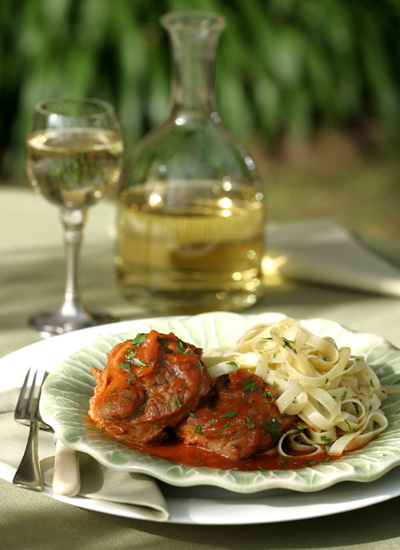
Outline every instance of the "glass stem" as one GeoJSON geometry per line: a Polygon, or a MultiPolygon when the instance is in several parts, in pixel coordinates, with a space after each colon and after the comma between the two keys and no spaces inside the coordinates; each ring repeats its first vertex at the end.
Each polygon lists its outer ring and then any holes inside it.
{"type": "Polygon", "coordinates": [[[83,236],[83,228],[85,224],[87,215],[87,211],[78,209],[74,210],[63,208],[61,210],[61,219],[64,230],[64,241],[66,248],[66,258],[67,268],[64,301],[61,308],[62,313],[67,316],[75,316],[78,310],[82,310],[79,292],[78,281],[78,270],[80,249],[83,236]]]}

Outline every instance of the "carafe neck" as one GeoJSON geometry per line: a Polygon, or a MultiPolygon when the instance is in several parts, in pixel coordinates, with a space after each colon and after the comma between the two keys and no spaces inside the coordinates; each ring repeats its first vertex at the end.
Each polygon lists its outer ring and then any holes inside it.
{"type": "Polygon", "coordinates": [[[217,46],[220,34],[225,25],[225,20],[221,15],[198,12],[173,12],[162,17],[162,22],[169,34],[172,52],[172,83],[173,113],[180,114],[189,112],[192,114],[207,114],[215,111],[214,85],[214,66],[217,46]]]}

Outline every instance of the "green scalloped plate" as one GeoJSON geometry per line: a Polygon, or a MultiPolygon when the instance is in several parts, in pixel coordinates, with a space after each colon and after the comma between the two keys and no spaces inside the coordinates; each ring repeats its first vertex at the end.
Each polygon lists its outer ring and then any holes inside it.
{"type": "MultiPolygon", "coordinates": [[[[90,398],[96,384],[89,367],[105,368],[107,360],[107,354],[114,345],[141,332],[146,332],[153,329],[163,332],[173,332],[182,339],[205,349],[233,344],[250,327],[262,321],[275,322],[285,317],[281,313],[269,313],[254,315],[242,315],[231,313],[217,312],[182,318],[169,318],[138,320],[129,323],[129,332],[106,334],[66,358],[58,369],[49,374],[44,387],[41,402],[41,412],[45,421],[53,427],[57,435],[67,446],[91,455],[101,463],[112,469],[146,474],[174,486],[183,487],[206,485],[218,487],[239,493],[251,494],[269,489],[283,488],[303,492],[319,491],[342,481],[370,482],[376,480],[394,467],[400,464],[400,400],[396,394],[390,395],[382,408],[387,417],[389,424],[385,432],[362,449],[353,452],[333,462],[295,470],[282,470],[247,472],[187,466],[137,452],[89,426],[87,419],[90,398]]],[[[379,336],[352,332],[337,323],[322,319],[300,320],[309,330],[320,336],[332,336],[340,346],[350,346],[353,354],[365,356],[368,364],[375,370],[383,385],[400,384],[400,351],[379,336]]],[[[120,324],[112,324],[112,330],[117,332],[120,324]]],[[[125,321],[120,327],[124,331],[128,325],[125,321]]]]}

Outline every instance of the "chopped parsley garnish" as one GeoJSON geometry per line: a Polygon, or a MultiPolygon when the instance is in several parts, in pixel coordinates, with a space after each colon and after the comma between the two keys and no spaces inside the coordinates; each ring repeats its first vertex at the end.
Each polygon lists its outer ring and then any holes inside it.
{"type": "Polygon", "coordinates": [[[291,341],[285,338],[283,338],[284,346],[290,349],[296,354],[297,354],[297,350],[292,346],[296,343],[293,341],[291,341]]]}
{"type": "Polygon", "coordinates": [[[216,423],[216,419],[214,418],[212,418],[209,422],[210,425],[212,425],[216,423]]]}
{"type": "Polygon", "coordinates": [[[200,425],[196,425],[194,432],[200,434],[202,433],[202,429],[200,425]]]}
{"type": "Polygon", "coordinates": [[[277,439],[279,435],[277,430],[283,425],[277,420],[278,419],[272,418],[268,420],[267,419],[265,426],[265,431],[269,433],[271,433],[271,435],[273,439],[277,439]]]}
{"type": "Polygon", "coordinates": [[[258,384],[253,380],[249,380],[244,386],[241,391],[244,392],[248,390],[249,390],[252,392],[253,392],[258,388],[258,384]]]}
{"type": "Polygon", "coordinates": [[[230,426],[230,422],[228,421],[227,420],[224,424],[224,427],[228,428],[230,426]]]}
{"type": "Polygon", "coordinates": [[[282,456],[278,456],[278,460],[280,464],[279,464],[282,469],[284,469],[286,466],[286,458],[282,456]]]}
{"type": "Polygon", "coordinates": [[[132,350],[129,351],[124,357],[127,359],[129,359],[133,357],[136,353],[136,351],[132,349],[132,350]]]}
{"type": "Polygon", "coordinates": [[[167,349],[167,346],[166,341],[164,337],[159,337],[161,336],[157,337],[157,341],[161,342],[164,349],[167,349]]]}
{"type": "Polygon", "coordinates": [[[266,391],[261,394],[261,397],[265,398],[269,398],[274,396],[273,395],[270,391],[266,391]]]}
{"type": "Polygon", "coordinates": [[[133,360],[134,363],[138,366],[142,367],[146,367],[147,365],[139,359],[135,357],[133,360]]]}
{"type": "Polygon", "coordinates": [[[127,381],[129,385],[132,381],[134,377],[132,372],[130,371],[129,373],[128,379],[127,381]]]}
{"type": "Polygon", "coordinates": [[[181,341],[178,341],[177,344],[177,348],[179,353],[184,353],[183,345],[181,341]]]}
{"type": "Polygon", "coordinates": [[[130,369],[131,366],[130,363],[124,362],[119,364],[119,368],[126,369],[130,369]]]}
{"type": "Polygon", "coordinates": [[[179,400],[178,396],[175,396],[175,398],[174,402],[175,406],[180,407],[182,407],[182,405],[179,400]]]}
{"type": "Polygon", "coordinates": [[[148,335],[148,333],[140,333],[132,340],[132,344],[134,345],[141,346],[144,342],[146,339],[148,335]]]}
{"type": "Polygon", "coordinates": [[[220,415],[221,418],[230,417],[235,417],[240,411],[238,410],[234,410],[236,411],[229,411],[220,415]]]}
{"type": "Polygon", "coordinates": [[[226,364],[231,365],[237,368],[238,368],[238,364],[234,361],[230,361],[226,362],[226,364]]]}

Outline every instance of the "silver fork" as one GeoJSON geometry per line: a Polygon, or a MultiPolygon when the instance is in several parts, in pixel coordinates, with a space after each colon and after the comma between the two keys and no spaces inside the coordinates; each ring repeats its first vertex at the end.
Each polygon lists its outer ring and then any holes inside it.
{"type": "Polygon", "coordinates": [[[42,421],[40,414],[39,409],[39,404],[42,387],[48,373],[45,372],[39,388],[37,398],[35,395],[37,392],[36,383],[37,373],[35,371],[28,395],[27,394],[28,383],[30,375],[30,368],[23,383],[15,411],[14,417],[16,421],[30,426],[28,439],[23,457],[13,479],[13,483],[21,487],[37,491],[43,491],[44,487],[42,475],[39,462],[38,449],[38,436],[39,428],[51,431],[53,429],[42,421]]]}

